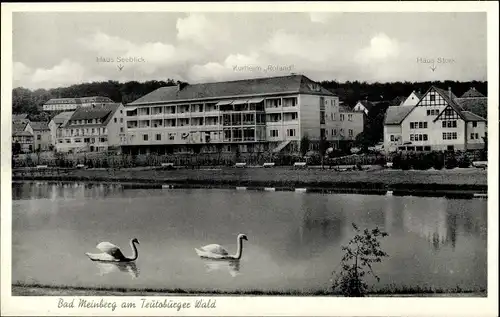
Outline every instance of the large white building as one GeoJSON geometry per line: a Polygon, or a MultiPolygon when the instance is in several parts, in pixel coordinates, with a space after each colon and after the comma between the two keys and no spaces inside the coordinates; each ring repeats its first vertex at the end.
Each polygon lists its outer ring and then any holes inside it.
{"type": "Polygon", "coordinates": [[[123,152],[142,153],[152,151],[162,153],[172,153],[200,151],[208,153],[222,151],[259,152],[269,150],[276,152],[283,151],[299,151],[301,137],[306,136],[311,140],[311,149],[316,149],[321,138],[331,141],[340,140],[353,140],[363,127],[362,117],[360,113],[341,111],[338,97],[304,75],[290,75],[286,76],[189,85],[185,84],[160,88],[126,105],[127,135],[122,145],[123,152]]]}
{"type": "Polygon", "coordinates": [[[399,150],[414,151],[449,150],[465,150],[480,149],[484,147],[484,139],[487,129],[487,120],[478,114],[480,109],[486,113],[486,100],[476,101],[470,100],[462,101],[453,94],[450,89],[446,91],[433,86],[425,93],[416,105],[391,107],[387,109],[384,125],[384,147],[387,152],[391,152],[399,150]]]}
{"type": "Polygon", "coordinates": [[[46,102],[43,106],[43,111],[69,111],[74,110],[78,107],[82,107],[101,106],[114,103],[114,101],[107,97],[96,96],[92,97],[70,98],[53,98],[46,102]]]}
{"type": "Polygon", "coordinates": [[[56,150],[59,152],[95,152],[106,151],[112,148],[119,148],[125,135],[125,131],[124,108],[122,104],[108,104],[103,106],[85,107],[80,107],[74,111],[69,119],[55,131],[60,131],[56,138],[56,150]]]}

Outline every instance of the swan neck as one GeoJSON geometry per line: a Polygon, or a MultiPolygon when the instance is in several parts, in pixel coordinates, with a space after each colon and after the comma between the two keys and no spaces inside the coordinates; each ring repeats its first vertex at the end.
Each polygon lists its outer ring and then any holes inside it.
{"type": "Polygon", "coordinates": [[[133,254],[131,259],[129,259],[133,261],[136,260],[138,257],[138,251],[136,246],[134,242],[131,240],[130,242],[132,250],[133,250],[133,254]]]}
{"type": "Polygon", "coordinates": [[[234,257],[234,258],[239,260],[240,259],[242,255],[243,243],[242,239],[238,237],[237,240],[237,251],[235,256],[234,257]]]}

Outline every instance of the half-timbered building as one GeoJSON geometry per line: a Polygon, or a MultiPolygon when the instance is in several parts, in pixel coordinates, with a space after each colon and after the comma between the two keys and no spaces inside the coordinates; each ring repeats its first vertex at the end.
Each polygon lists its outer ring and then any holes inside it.
{"type": "Polygon", "coordinates": [[[410,106],[389,107],[386,113],[384,125],[384,148],[389,152],[400,150],[409,151],[454,150],[471,150],[483,148],[487,124],[486,118],[465,109],[456,101],[457,97],[452,93],[451,89],[445,90],[432,86],[422,97],[416,105],[410,106]]]}

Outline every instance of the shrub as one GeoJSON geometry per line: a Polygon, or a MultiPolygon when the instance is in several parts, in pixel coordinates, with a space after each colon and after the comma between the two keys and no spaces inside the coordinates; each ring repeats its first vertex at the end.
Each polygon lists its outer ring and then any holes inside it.
{"type": "Polygon", "coordinates": [[[402,157],[400,153],[399,153],[395,155],[392,161],[393,165],[392,166],[393,169],[400,169],[401,167],[401,165],[402,157]]]}
{"type": "Polygon", "coordinates": [[[438,152],[433,154],[433,165],[434,169],[439,170],[441,170],[444,166],[444,156],[443,154],[438,152]]]}
{"type": "Polygon", "coordinates": [[[333,272],[336,277],[332,284],[332,291],[338,291],[345,296],[356,297],[361,297],[365,295],[368,288],[368,285],[364,279],[366,275],[371,274],[378,282],[381,279],[373,272],[372,263],[378,263],[382,261],[382,258],[389,255],[381,250],[379,238],[389,235],[385,232],[381,231],[378,227],[371,230],[365,229],[362,233],[354,223],[352,225],[357,234],[348,242],[347,246],[341,246],[344,253],[340,263],[341,268],[339,273],[333,272]]]}
{"type": "Polygon", "coordinates": [[[471,162],[468,156],[467,155],[463,155],[458,162],[458,167],[462,168],[466,168],[470,167],[471,163],[471,162]]]}
{"type": "Polygon", "coordinates": [[[445,166],[448,169],[452,169],[457,167],[458,166],[458,162],[454,154],[455,153],[452,153],[446,157],[445,166]]]}

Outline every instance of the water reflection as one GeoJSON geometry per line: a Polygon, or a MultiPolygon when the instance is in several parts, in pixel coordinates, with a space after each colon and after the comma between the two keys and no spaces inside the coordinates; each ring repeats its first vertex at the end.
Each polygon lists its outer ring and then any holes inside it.
{"type": "Polygon", "coordinates": [[[45,182],[35,181],[33,182],[12,182],[12,196],[13,200],[27,199],[28,196],[31,200],[38,199],[49,199],[53,201],[60,199],[67,200],[84,199],[88,197],[95,198],[103,198],[108,196],[111,194],[123,191],[123,187],[119,184],[97,184],[81,182],[76,182],[72,183],[66,182],[45,182]]]}
{"type": "Polygon", "coordinates": [[[104,262],[94,261],[94,262],[99,270],[101,276],[112,273],[117,272],[123,273],[127,273],[134,279],[139,277],[139,270],[135,262],[104,262]]]}
{"type": "Polygon", "coordinates": [[[301,200],[301,214],[298,219],[298,224],[291,229],[290,238],[286,241],[288,242],[283,251],[287,253],[287,256],[292,258],[307,259],[322,252],[330,246],[337,243],[342,239],[345,220],[345,211],[343,206],[334,204],[329,201],[329,196],[325,195],[314,196],[306,195],[302,195],[301,200]]]}
{"type": "Polygon", "coordinates": [[[427,240],[432,246],[435,251],[439,250],[442,247],[449,244],[454,248],[456,244],[456,216],[454,224],[453,219],[448,217],[447,210],[447,201],[440,199],[431,199],[429,200],[418,200],[418,204],[413,200],[409,201],[406,205],[403,211],[404,215],[404,225],[407,231],[414,233],[427,240]]]}
{"type": "Polygon", "coordinates": [[[220,260],[206,259],[201,260],[204,262],[206,268],[206,272],[208,273],[216,271],[227,271],[232,277],[236,277],[236,276],[241,274],[240,271],[241,263],[240,265],[240,260],[220,260]]]}

